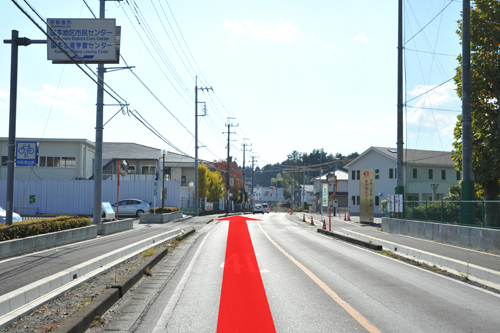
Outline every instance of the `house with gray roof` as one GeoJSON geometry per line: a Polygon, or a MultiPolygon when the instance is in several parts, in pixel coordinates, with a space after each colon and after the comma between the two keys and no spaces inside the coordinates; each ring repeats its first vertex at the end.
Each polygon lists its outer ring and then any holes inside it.
{"type": "MultiPolygon", "coordinates": [[[[456,170],[455,162],[451,158],[451,152],[408,149],[404,149],[404,166],[403,175],[405,190],[404,201],[439,201],[449,192],[449,188],[453,185],[458,185],[461,178],[460,172],[456,170]]],[[[377,147],[371,147],[345,166],[348,170],[349,178],[348,185],[349,207],[351,214],[359,215],[360,207],[360,169],[374,169],[374,216],[381,216],[379,209],[381,201],[387,199],[387,195],[393,194],[397,183],[397,148],[377,147]]]]}

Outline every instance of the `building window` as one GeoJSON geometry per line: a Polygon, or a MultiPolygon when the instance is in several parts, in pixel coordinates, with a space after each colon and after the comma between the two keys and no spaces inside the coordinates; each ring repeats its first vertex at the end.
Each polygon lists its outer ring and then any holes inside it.
{"type": "Polygon", "coordinates": [[[393,179],[394,177],[394,169],[390,168],[389,171],[389,179],[393,179]]]}
{"type": "Polygon", "coordinates": [[[379,206],[379,196],[375,196],[375,206],[379,206]]]}
{"type": "Polygon", "coordinates": [[[75,166],[75,157],[58,157],[44,156],[40,156],[39,159],[39,166],[42,167],[69,167],[74,168],[75,166]]]}
{"type": "Polygon", "coordinates": [[[360,205],[360,196],[358,196],[356,197],[357,203],[357,205],[360,205]]]}
{"type": "Polygon", "coordinates": [[[358,181],[360,178],[360,170],[358,170],[356,171],[357,177],[358,181]]]}
{"type": "Polygon", "coordinates": [[[352,196],[352,205],[355,205],[356,204],[355,200],[355,196],[352,196]]]}
{"type": "Polygon", "coordinates": [[[128,169],[128,173],[131,174],[135,174],[135,165],[129,165],[128,169]]]}
{"type": "Polygon", "coordinates": [[[355,180],[355,170],[352,170],[352,178],[350,179],[355,180]]]}
{"type": "Polygon", "coordinates": [[[186,176],[181,176],[181,183],[184,184],[186,183],[186,176]]]}
{"type": "Polygon", "coordinates": [[[415,168],[413,168],[413,179],[417,179],[417,169],[415,168]]]}
{"type": "Polygon", "coordinates": [[[446,180],[446,170],[442,170],[441,175],[442,180],[446,180]]]}
{"type": "Polygon", "coordinates": [[[379,179],[379,169],[375,169],[375,179],[379,179]]]}
{"type": "Polygon", "coordinates": [[[428,173],[428,177],[429,179],[433,179],[433,169],[429,169],[428,173]]]}
{"type": "Polygon", "coordinates": [[[460,181],[461,179],[461,175],[460,171],[456,171],[457,179],[457,181],[460,181]]]}
{"type": "Polygon", "coordinates": [[[2,156],[1,162],[1,166],[7,166],[8,156],[2,156]]]}
{"type": "Polygon", "coordinates": [[[152,165],[145,165],[141,167],[141,174],[155,174],[155,169],[156,167],[152,165]]]}

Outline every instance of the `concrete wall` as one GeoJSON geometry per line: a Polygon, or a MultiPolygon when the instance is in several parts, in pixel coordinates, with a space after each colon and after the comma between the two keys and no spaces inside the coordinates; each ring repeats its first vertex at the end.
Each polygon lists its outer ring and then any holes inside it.
{"type": "Polygon", "coordinates": [[[438,223],[415,221],[390,218],[382,218],[382,228],[384,232],[405,235],[459,246],[471,248],[482,251],[500,251],[500,230],[494,229],[490,229],[438,223]]]}
{"type": "Polygon", "coordinates": [[[94,238],[97,236],[97,225],[92,225],[87,227],[73,229],[57,232],[18,239],[5,241],[0,242],[0,259],[12,257],[60,246],[94,238]]]}

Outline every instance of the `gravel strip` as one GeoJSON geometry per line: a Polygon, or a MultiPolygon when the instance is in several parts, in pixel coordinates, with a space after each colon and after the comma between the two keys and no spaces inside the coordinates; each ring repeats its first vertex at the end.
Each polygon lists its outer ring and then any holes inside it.
{"type": "MultiPolygon", "coordinates": [[[[57,328],[62,322],[76,313],[100,294],[125,276],[141,263],[147,259],[140,254],[131,258],[119,265],[74,289],[67,292],[58,298],[43,305],[31,313],[20,320],[1,330],[1,333],[7,332],[11,333],[18,332],[35,332],[40,333],[51,332],[57,328]]],[[[170,243],[175,246],[178,242],[172,240],[154,247],[158,249],[163,249],[170,243]]]]}

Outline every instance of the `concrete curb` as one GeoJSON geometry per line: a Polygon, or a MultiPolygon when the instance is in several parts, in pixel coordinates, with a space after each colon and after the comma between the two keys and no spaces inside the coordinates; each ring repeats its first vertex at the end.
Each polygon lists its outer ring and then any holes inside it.
{"type": "Polygon", "coordinates": [[[366,242],[371,240],[374,243],[380,245],[384,248],[402,256],[431,265],[435,265],[456,274],[465,274],[476,281],[500,290],[500,272],[465,262],[417,249],[362,234],[349,230],[350,237],[355,237],[366,242]]]}
{"type": "Polygon", "coordinates": [[[382,246],[378,245],[368,242],[357,239],[333,232],[331,232],[321,229],[317,229],[317,232],[320,233],[343,240],[344,241],[370,249],[379,251],[382,250],[382,246]]]}
{"type": "Polygon", "coordinates": [[[101,316],[113,305],[119,300],[119,290],[117,289],[111,288],[106,290],[89,304],[86,306],[72,317],[65,321],[62,325],[57,328],[54,332],[78,333],[82,333],[86,331],[96,316],[101,316]]]}
{"type": "MultiPolygon", "coordinates": [[[[168,247],[154,254],[137,267],[125,277],[110,288],[73,316],[59,326],[53,333],[85,333],[96,316],[101,316],[113,305],[121,298],[144,276],[144,271],[147,267],[151,268],[155,266],[168,254],[168,247]]],[[[185,239],[197,230],[194,229],[180,236],[181,239],[185,239]]]]}
{"type": "Polygon", "coordinates": [[[102,273],[131,257],[147,249],[177,236],[169,235],[172,231],[167,232],[157,235],[98,257],[32,283],[16,290],[0,296],[0,328],[3,328],[14,321],[18,320],[42,304],[57,297],[50,293],[56,292],[59,295],[71,289],[73,289],[97,275],[102,273]]]}

